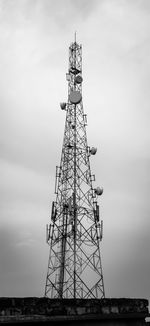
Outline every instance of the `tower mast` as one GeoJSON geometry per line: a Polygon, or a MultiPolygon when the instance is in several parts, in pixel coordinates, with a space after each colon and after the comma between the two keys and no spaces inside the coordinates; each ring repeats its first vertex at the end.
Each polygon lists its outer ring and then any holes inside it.
{"type": "Polygon", "coordinates": [[[50,247],[48,266],[45,289],[45,296],[52,298],[105,298],[103,277],[100,250],[100,242],[102,239],[103,223],[99,216],[99,206],[97,202],[98,196],[102,194],[103,190],[101,187],[93,188],[93,183],[95,180],[95,176],[91,174],[90,163],[90,156],[96,154],[97,149],[88,147],[86,132],[87,118],[83,111],[82,92],[82,47],[76,41],[76,32],[75,34],[75,41],[69,46],[69,67],[66,76],[68,83],[68,102],[60,104],[62,110],[66,111],[66,118],[61,158],[60,165],[56,167],[56,176],[55,189],[56,199],[52,202],[51,222],[47,229],[47,241],[50,247]]]}

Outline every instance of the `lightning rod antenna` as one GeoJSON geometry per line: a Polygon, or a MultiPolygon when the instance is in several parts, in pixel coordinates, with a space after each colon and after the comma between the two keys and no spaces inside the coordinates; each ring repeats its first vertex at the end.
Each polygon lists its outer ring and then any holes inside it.
{"type": "Polygon", "coordinates": [[[77,34],[75,30],[75,44],[76,42],[76,34],[77,34]]]}

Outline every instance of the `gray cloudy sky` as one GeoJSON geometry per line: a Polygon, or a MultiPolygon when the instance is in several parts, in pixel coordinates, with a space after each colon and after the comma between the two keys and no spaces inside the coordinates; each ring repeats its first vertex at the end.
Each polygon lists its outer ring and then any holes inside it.
{"type": "Polygon", "coordinates": [[[0,227],[0,296],[42,296],[44,292],[49,249],[45,242],[45,226],[49,221],[51,202],[54,198],[55,166],[59,165],[61,152],[65,118],[64,112],[59,109],[59,102],[67,100],[67,84],[65,77],[68,66],[68,47],[73,40],[76,29],[78,42],[83,44],[83,96],[84,110],[88,115],[88,144],[98,148],[97,155],[91,158],[91,167],[96,176],[96,185],[104,186],[104,195],[100,198],[101,208],[101,216],[104,222],[104,236],[102,244],[102,257],[106,297],[139,297],[150,298],[150,203],[149,199],[150,179],[149,169],[150,155],[150,108],[150,0],[144,0],[7,0],[0,0],[0,142],[1,146],[0,157],[1,182],[0,189],[1,204],[0,227]]]}

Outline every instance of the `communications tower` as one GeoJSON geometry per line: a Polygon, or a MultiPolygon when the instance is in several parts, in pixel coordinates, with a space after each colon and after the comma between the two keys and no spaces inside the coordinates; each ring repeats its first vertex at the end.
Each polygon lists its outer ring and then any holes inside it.
{"type": "Polygon", "coordinates": [[[95,180],[95,175],[91,174],[90,163],[90,157],[96,154],[97,149],[88,147],[86,132],[87,118],[83,111],[82,92],[82,46],[77,43],[75,36],[75,41],[69,46],[69,67],[66,76],[68,83],[68,98],[67,103],[61,103],[60,106],[62,110],[66,111],[66,119],[60,165],[56,167],[55,199],[52,203],[51,218],[51,222],[47,229],[47,241],[50,247],[48,266],[45,289],[45,296],[52,298],[105,298],[102,268],[100,250],[100,241],[102,240],[103,226],[102,220],[100,220],[99,207],[97,200],[98,196],[102,194],[103,189],[99,187],[92,187],[95,180]]]}

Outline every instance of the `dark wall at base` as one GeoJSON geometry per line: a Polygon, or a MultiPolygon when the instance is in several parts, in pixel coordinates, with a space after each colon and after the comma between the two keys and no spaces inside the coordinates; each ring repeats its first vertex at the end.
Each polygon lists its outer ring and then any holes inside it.
{"type": "Polygon", "coordinates": [[[35,324],[59,325],[63,323],[67,325],[89,326],[94,325],[120,326],[133,325],[139,326],[146,325],[145,319],[148,315],[148,300],[144,299],[130,299],[124,298],[116,299],[117,298],[107,299],[55,299],[31,297],[27,298],[0,298],[0,324],[6,323],[8,324],[17,322],[18,326],[25,322],[29,325],[35,324]]]}

